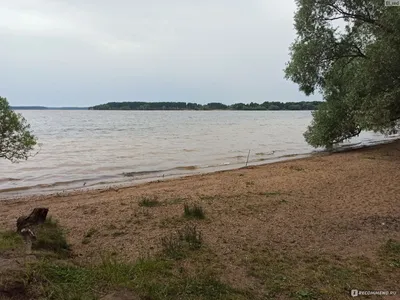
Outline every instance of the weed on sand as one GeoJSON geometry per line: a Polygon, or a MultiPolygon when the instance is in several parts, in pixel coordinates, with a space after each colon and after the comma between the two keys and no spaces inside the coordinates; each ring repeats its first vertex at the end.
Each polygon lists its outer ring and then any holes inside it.
{"type": "Polygon", "coordinates": [[[205,213],[203,209],[200,205],[196,204],[191,205],[187,204],[184,204],[184,216],[187,218],[204,219],[205,217],[205,213]]]}

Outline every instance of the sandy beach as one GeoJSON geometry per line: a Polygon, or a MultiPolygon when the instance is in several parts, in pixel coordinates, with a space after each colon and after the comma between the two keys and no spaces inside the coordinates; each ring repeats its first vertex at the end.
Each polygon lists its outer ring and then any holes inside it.
{"type": "MultiPolygon", "coordinates": [[[[263,255],[270,257],[286,257],[296,262],[293,272],[300,268],[307,268],[307,259],[324,258],[336,265],[351,261],[350,265],[357,267],[356,259],[363,259],[375,265],[381,265],[380,250],[389,239],[400,241],[400,140],[392,143],[340,153],[316,155],[308,158],[234,170],[151,183],[131,187],[30,197],[12,200],[0,201],[0,229],[14,229],[17,217],[29,213],[34,207],[48,207],[50,215],[58,220],[67,231],[67,239],[71,244],[77,261],[97,260],[102,251],[114,252],[125,259],[132,260],[159,252],[160,238],[181,227],[186,221],[182,216],[184,203],[199,204],[204,209],[206,219],[193,221],[201,231],[208,250],[207,259],[198,260],[213,267],[225,282],[262,293],[266,288],[265,281],[252,263],[262,260],[263,255]],[[139,206],[143,199],[159,200],[160,205],[153,207],[139,206]],[[93,231],[89,241],[82,242],[89,229],[93,231]]],[[[396,289],[400,294],[400,273],[398,268],[376,277],[372,289],[396,289]]]]}

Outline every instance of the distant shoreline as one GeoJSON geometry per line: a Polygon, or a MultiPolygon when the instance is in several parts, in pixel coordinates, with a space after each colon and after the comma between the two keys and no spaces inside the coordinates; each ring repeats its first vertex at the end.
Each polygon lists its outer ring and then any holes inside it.
{"type": "Polygon", "coordinates": [[[309,102],[305,101],[299,102],[274,102],[252,103],[238,103],[227,105],[222,103],[214,102],[203,104],[180,102],[110,102],[103,104],[90,107],[57,107],[35,106],[12,106],[12,110],[126,110],[149,111],[312,111],[317,109],[322,102],[316,101],[309,102]]]}
{"type": "Polygon", "coordinates": [[[275,101],[271,102],[266,101],[260,104],[252,102],[247,104],[243,103],[237,103],[229,105],[217,102],[211,102],[206,104],[202,104],[186,102],[136,102],[109,102],[105,104],[98,105],[87,108],[90,110],[141,110],[139,111],[148,110],[198,110],[229,110],[240,111],[244,110],[255,111],[278,111],[282,110],[297,111],[310,111],[318,109],[318,107],[322,102],[318,101],[306,102],[307,101],[299,102],[279,102],[275,101]]]}
{"type": "Polygon", "coordinates": [[[87,107],[53,107],[35,106],[11,106],[11,109],[16,110],[89,110],[89,108],[87,107]]]}

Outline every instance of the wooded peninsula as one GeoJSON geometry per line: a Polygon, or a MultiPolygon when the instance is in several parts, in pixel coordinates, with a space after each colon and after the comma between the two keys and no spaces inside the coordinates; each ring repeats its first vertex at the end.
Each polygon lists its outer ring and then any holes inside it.
{"type": "Polygon", "coordinates": [[[317,101],[311,102],[265,102],[261,104],[252,102],[247,104],[242,103],[238,103],[230,105],[226,105],[222,103],[214,102],[202,105],[203,104],[180,102],[111,102],[91,107],[89,107],[89,110],[316,110],[321,102],[317,101]]]}

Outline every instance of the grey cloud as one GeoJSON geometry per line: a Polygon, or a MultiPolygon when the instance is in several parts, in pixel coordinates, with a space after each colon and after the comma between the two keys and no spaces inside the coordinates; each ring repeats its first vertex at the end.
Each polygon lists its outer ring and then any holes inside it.
{"type": "Polygon", "coordinates": [[[213,101],[221,101],[226,103],[274,100],[287,101],[297,101],[306,99],[298,90],[297,86],[283,79],[283,69],[288,58],[288,48],[295,36],[292,19],[295,7],[293,0],[272,1],[267,0],[232,1],[224,0],[189,1],[177,0],[170,1],[158,0],[147,1],[40,0],[15,0],[0,4],[0,35],[4,46],[0,47],[0,61],[3,71],[0,77],[0,95],[8,97],[11,103],[17,105],[90,105],[110,101],[138,100],[151,101],[193,101],[203,103],[213,101]]]}

